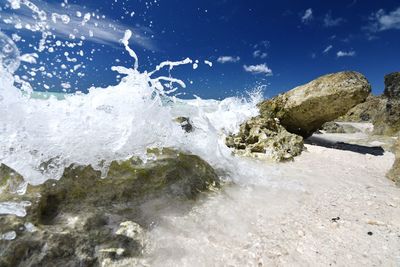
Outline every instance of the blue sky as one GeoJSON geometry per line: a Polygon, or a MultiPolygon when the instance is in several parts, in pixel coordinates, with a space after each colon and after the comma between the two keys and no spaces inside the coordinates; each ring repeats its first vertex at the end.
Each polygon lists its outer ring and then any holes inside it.
{"type": "MultiPolygon", "coordinates": [[[[160,62],[166,60],[181,60],[187,57],[199,60],[199,67],[195,70],[190,66],[184,66],[173,70],[172,75],[185,81],[188,87],[179,91],[190,97],[194,94],[206,98],[221,98],[239,94],[258,85],[265,85],[265,96],[272,96],[309,81],[323,74],[345,70],[356,70],[366,75],[373,87],[373,93],[380,94],[383,90],[383,75],[400,69],[400,1],[390,0],[375,1],[367,0],[309,1],[201,0],[106,1],[84,0],[32,1],[49,12],[57,11],[76,17],[76,10],[94,13],[102,18],[105,24],[111,22],[116,25],[115,30],[107,30],[92,37],[88,36],[78,52],[66,47],[54,53],[41,52],[38,64],[51,68],[57,60],[63,62],[66,50],[70,55],[82,53],[83,76],[60,71],[57,79],[38,75],[29,81],[42,90],[45,83],[50,90],[59,90],[59,83],[64,80],[73,83],[67,91],[83,90],[91,86],[103,86],[116,83],[116,74],[109,69],[114,65],[128,66],[134,64],[117,40],[122,37],[124,28],[132,29],[136,38],[131,46],[138,53],[140,70],[151,70],[160,62]],[[203,63],[204,59],[213,62],[212,68],[203,63]]],[[[10,36],[15,32],[26,41],[17,43],[24,54],[34,52],[29,44],[38,42],[39,36],[27,31],[8,27],[4,21],[0,26],[1,30],[10,36]]],[[[4,9],[0,13],[2,21],[11,14],[19,15],[24,10],[9,10],[7,0],[0,0],[4,9]]],[[[71,28],[56,30],[59,38],[68,39],[66,34],[71,28]]],[[[18,73],[25,71],[22,66],[18,73]]]]}

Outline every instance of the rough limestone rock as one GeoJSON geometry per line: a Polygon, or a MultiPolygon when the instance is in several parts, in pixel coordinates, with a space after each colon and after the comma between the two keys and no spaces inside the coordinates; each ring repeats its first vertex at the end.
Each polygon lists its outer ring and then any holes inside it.
{"type": "Polygon", "coordinates": [[[377,110],[377,114],[373,120],[374,128],[374,134],[381,135],[393,136],[400,131],[400,72],[395,72],[385,76],[385,85],[384,96],[386,97],[383,105],[377,110]]]}
{"type": "Polygon", "coordinates": [[[400,100],[400,72],[395,72],[393,73],[392,73],[385,75],[385,84],[384,95],[389,99],[396,99],[400,100]]]}
{"type": "Polygon", "coordinates": [[[368,96],[365,102],[361,103],[357,105],[351,109],[344,115],[338,118],[337,121],[352,122],[370,122],[374,121],[377,115],[379,110],[382,110],[386,103],[386,99],[383,97],[371,95],[368,96]]]}
{"type": "Polygon", "coordinates": [[[387,175],[388,177],[389,178],[395,182],[399,187],[400,185],[400,136],[399,136],[396,144],[394,147],[394,152],[396,156],[396,158],[394,164],[392,168],[387,175]]]}
{"type": "Polygon", "coordinates": [[[263,101],[259,105],[261,116],[265,118],[278,118],[281,124],[290,132],[306,137],[310,136],[321,127],[323,123],[334,120],[340,116],[344,115],[350,109],[362,102],[364,102],[370,93],[371,89],[370,85],[367,80],[362,74],[355,72],[340,72],[338,73],[330,74],[323,76],[304,85],[295,88],[270,100],[263,101]]]}
{"type": "Polygon", "coordinates": [[[134,158],[128,160],[112,162],[107,177],[102,179],[101,174],[90,166],[72,166],[67,168],[59,181],[50,180],[39,186],[28,186],[26,194],[18,196],[12,192],[12,185],[19,184],[20,175],[4,165],[0,169],[0,179],[3,191],[0,195],[0,204],[6,202],[27,203],[27,216],[0,215],[0,266],[90,266],[111,265],[112,261],[140,256],[145,248],[145,230],[151,223],[151,218],[145,218],[140,207],[149,201],[159,200],[166,205],[170,201],[180,201],[189,202],[197,197],[200,192],[211,190],[219,186],[219,177],[210,165],[197,156],[184,154],[168,149],[148,151],[155,158],[144,163],[134,158]]]}
{"type": "Polygon", "coordinates": [[[226,142],[227,146],[235,149],[236,154],[261,158],[270,158],[277,161],[283,161],[292,159],[296,156],[301,154],[304,146],[303,137],[290,133],[283,127],[279,123],[276,119],[266,118],[258,116],[251,119],[241,125],[238,133],[227,137],[226,142]]]}
{"type": "Polygon", "coordinates": [[[396,133],[400,131],[400,100],[392,99],[386,99],[384,104],[378,111],[373,121],[374,129],[373,133],[377,135],[381,135],[392,136],[396,135],[396,133]]]}
{"type": "Polygon", "coordinates": [[[321,130],[327,133],[356,133],[361,131],[355,127],[351,125],[341,124],[334,122],[328,122],[323,124],[320,130],[321,130]]]}

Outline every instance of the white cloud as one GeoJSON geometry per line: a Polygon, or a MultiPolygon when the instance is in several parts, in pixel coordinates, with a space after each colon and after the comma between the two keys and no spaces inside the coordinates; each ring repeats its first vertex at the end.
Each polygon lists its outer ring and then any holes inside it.
{"type": "Polygon", "coordinates": [[[240,57],[236,56],[237,57],[231,56],[220,56],[217,60],[217,62],[222,64],[227,63],[235,63],[239,61],[240,61],[240,57]]]}
{"type": "Polygon", "coordinates": [[[253,53],[253,57],[255,58],[259,58],[263,59],[267,57],[268,54],[265,52],[260,51],[262,50],[255,50],[253,53]]]}
{"type": "Polygon", "coordinates": [[[272,70],[264,63],[265,64],[253,65],[248,65],[250,66],[245,65],[243,66],[245,71],[248,72],[255,74],[264,74],[268,76],[272,76],[272,70]]]}
{"type": "Polygon", "coordinates": [[[308,8],[305,12],[303,16],[301,18],[302,22],[305,23],[306,23],[312,20],[313,18],[313,12],[311,8],[308,8]]]}
{"type": "Polygon", "coordinates": [[[330,27],[337,26],[344,22],[345,21],[344,19],[339,17],[337,18],[332,18],[332,15],[329,13],[327,13],[324,18],[324,26],[326,27],[330,27]]]}
{"type": "Polygon", "coordinates": [[[400,7],[398,7],[398,8],[388,13],[387,13],[382,9],[379,10],[375,13],[371,15],[370,19],[371,23],[366,28],[370,30],[371,31],[375,32],[393,29],[400,29],[400,7]]]}
{"type": "Polygon", "coordinates": [[[337,53],[337,57],[352,57],[356,55],[355,51],[338,51],[337,53]]]}
{"type": "Polygon", "coordinates": [[[330,45],[328,46],[324,49],[323,53],[328,53],[333,47],[334,46],[330,45]]]}

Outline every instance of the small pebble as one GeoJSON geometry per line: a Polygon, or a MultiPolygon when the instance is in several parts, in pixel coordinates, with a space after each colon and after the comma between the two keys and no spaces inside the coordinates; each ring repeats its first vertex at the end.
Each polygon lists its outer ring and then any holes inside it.
{"type": "Polygon", "coordinates": [[[366,233],[369,235],[372,236],[373,234],[374,233],[370,231],[366,233]]]}

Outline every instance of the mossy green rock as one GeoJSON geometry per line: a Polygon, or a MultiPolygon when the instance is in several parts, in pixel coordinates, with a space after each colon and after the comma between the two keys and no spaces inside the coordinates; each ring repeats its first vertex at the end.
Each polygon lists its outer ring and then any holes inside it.
{"type": "Polygon", "coordinates": [[[393,180],[399,187],[400,185],[400,136],[399,136],[396,144],[393,149],[396,157],[392,168],[388,173],[387,175],[389,179],[393,180]]]}
{"type": "Polygon", "coordinates": [[[269,158],[278,161],[284,161],[293,159],[295,156],[300,155],[304,147],[303,137],[289,133],[286,129],[279,124],[277,120],[270,118],[264,118],[259,116],[250,119],[241,125],[238,133],[227,137],[226,142],[227,146],[233,148],[236,154],[260,158],[269,158]]]}
{"type": "Polygon", "coordinates": [[[261,116],[265,118],[278,118],[281,125],[285,127],[288,131],[308,138],[326,122],[332,121],[345,114],[352,108],[358,104],[364,102],[370,93],[371,89],[370,85],[366,78],[361,74],[356,72],[338,72],[340,73],[329,74],[321,77],[306,84],[293,89],[272,99],[261,102],[259,105],[261,116]]]}
{"type": "MultiPolygon", "coordinates": [[[[0,234],[10,231],[15,231],[17,235],[16,240],[0,240],[0,266],[100,266],[102,261],[140,256],[143,246],[143,235],[134,238],[133,233],[142,233],[141,227],[146,228],[152,223],[141,216],[141,206],[148,201],[158,199],[191,202],[202,192],[216,188],[220,185],[219,177],[210,165],[197,156],[185,154],[169,149],[155,149],[149,152],[154,158],[144,163],[134,158],[128,160],[111,162],[107,178],[101,178],[101,173],[88,166],[72,166],[67,168],[59,181],[50,180],[39,186],[28,186],[26,194],[21,196],[4,191],[0,196],[0,200],[18,202],[27,201],[31,203],[24,218],[12,215],[0,216],[0,234]],[[34,231],[28,231],[30,224],[34,225],[34,231]]],[[[11,180],[9,173],[16,173],[9,168],[3,167],[0,171],[0,182],[4,179],[11,180]]]]}

